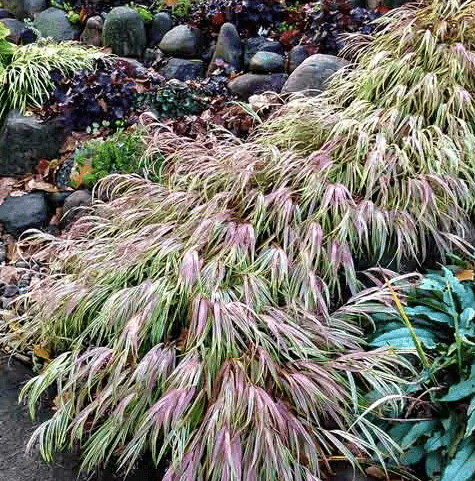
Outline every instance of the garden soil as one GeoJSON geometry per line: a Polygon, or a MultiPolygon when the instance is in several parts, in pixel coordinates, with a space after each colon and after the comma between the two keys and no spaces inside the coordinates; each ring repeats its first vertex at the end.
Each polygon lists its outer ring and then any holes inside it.
{"type": "MultiPolygon", "coordinates": [[[[40,410],[36,424],[30,420],[27,407],[18,403],[18,392],[27,380],[33,376],[31,370],[22,364],[8,357],[2,356],[0,360],[0,481],[85,481],[87,477],[78,477],[77,471],[79,460],[76,455],[68,454],[60,455],[52,465],[47,465],[42,462],[37,449],[30,454],[26,454],[25,448],[30,436],[39,422],[46,420],[52,412],[45,406],[40,410]]],[[[104,472],[96,474],[90,481],[156,481],[157,476],[153,469],[144,462],[134,473],[125,480],[123,476],[115,475],[111,472],[104,472]]]]}

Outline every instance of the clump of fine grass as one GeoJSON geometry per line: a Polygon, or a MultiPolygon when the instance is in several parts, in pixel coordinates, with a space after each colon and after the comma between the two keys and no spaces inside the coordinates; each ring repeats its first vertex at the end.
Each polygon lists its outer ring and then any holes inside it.
{"type": "Polygon", "coordinates": [[[283,148],[291,146],[302,161],[308,160],[304,173],[295,162],[286,176],[292,175],[297,186],[303,175],[313,177],[322,190],[332,192],[337,187],[346,194],[337,204],[346,203],[339,218],[333,224],[333,234],[341,244],[350,244],[352,251],[364,246],[365,255],[377,259],[393,237],[394,252],[400,260],[404,256],[423,259],[426,255],[428,239],[435,244],[440,252],[449,251],[451,244],[460,242],[453,236],[465,237],[470,229],[469,217],[475,203],[474,188],[475,104],[473,96],[475,85],[475,30],[473,22],[474,1],[442,1],[435,0],[420,4],[407,5],[379,19],[380,27],[373,37],[358,35],[352,36],[343,53],[356,63],[336,75],[323,95],[313,99],[295,99],[258,133],[258,142],[283,148]]]}
{"type": "Polygon", "coordinates": [[[204,203],[193,192],[173,191],[136,177],[110,176],[100,183],[96,195],[109,198],[108,204],[96,204],[96,215],[82,218],[69,240],[36,238],[39,243],[46,241],[53,271],[64,274],[48,278],[24,300],[32,303],[9,341],[36,342],[51,352],[63,352],[23,389],[33,415],[39,396],[52,384],[59,385],[56,414],[36,431],[31,443],[39,440],[43,456],[50,461],[54,451],[80,442],[85,472],[117,455],[120,467],[130,469],[142,453],[149,450],[157,464],[165,456],[172,460],[165,479],[263,479],[318,479],[333,453],[342,453],[357,465],[360,455],[383,457],[397,449],[386,434],[360,413],[369,405],[363,394],[374,389],[380,397],[402,393],[402,382],[395,372],[409,365],[386,349],[365,354],[359,322],[376,308],[384,310],[388,295],[375,290],[355,298],[337,310],[331,308],[328,290],[304,257],[292,257],[276,244],[262,245],[256,252],[257,234],[250,223],[235,223],[232,209],[223,205],[219,197],[204,203]]]}
{"type": "MultiPolygon", "coordinates": [[[[96,202],[92,216],[81,218],[65,240],[38,235],[29,242],[45,243],[42,255],[51,259],[52,276],[24,299],[24,314],[12,322],[2,342],[16,342],[19,348],[35,343],[58,355],[24,390],[32,411],[41,393],[54,383],[59,387],[58,408],[51,420],[41,425],[33,439],[38,439],[45,458],[76,441],[83,446],[85,471],[117,454],[120,466],[130,468],[144,450],[150,450],[157,464],[165,455],[172,459],[165,480],[205,479],[316,480],[334,452],[340,452],[356,463],[360,454],[382,458],[395,447],[386,435],[361,414],[367,406],[365,394],[374,389],[379,397],[402,394],[402,382],[395,373],[409,365],[389,351],[365,352],[360,322],[372,312],[385,310],[392,299],[389,291],[369,291],[341,304],[349,291],[358,292],[363,285],[356,266],[361,257],[377,262],[392,245],[397,257],[423,258],[430,238],[440,250],[464,246],[463,238],[473,201],[473,161],[469,147],[474,144],[472,117],[459,113],[448,96],[439,116],[429,115],[431,102],[417,93],[432,78],[421,74],[428,38],[414,7],[404,7],[387,20],[387,26],[359,56],[353,73],[347,72],[335,80],[324,97],[291,104],[277,119],[265,125],[255,139],[247,143],[217,131],[198,141],[180,138],[157,127],[150,141],[149,156],[165,155],[162,186],[134,177],[111,176],[101,183],[96,195],[109,203],[96,202]],[[386,94],[393,84],[404,86],[392,91],[393,105],[386,94]],[[412,39],[411,55],[405,58],[408,37],[412,39]],[[361,92],[358,78],[367,87],[361,92]],[[412,75],[404,65],[415,67],[412,75]]],[[[470,76],[452,67],[461,65],[473,74],[469,51],[473,42],[464,24],[469,2],[433,0],[422,12],[441,21],[456,14],[464,34],[459,47],[453,37],[435,36],[432,58],[441,95],[451,94],[458,84],[462,109],[471,109],[470,76]]]]}
{"type": "Polygon", "coordinates": [[[4,69],[0,73],[0,82],[2,86],[0,90],[0,119],[11,109],[18,109],[23,113],[27,107],[40,107],[54,89],[54,85],[50,75],[54,70],[64,76],[68,76],[81,69],[92,69],[99,58],[105,58],[104,54],[94,47],[85,46],[72,42],[55,42],[50,39],[40,39],[35,43],[15,48],[15,49],[4,69]]]}

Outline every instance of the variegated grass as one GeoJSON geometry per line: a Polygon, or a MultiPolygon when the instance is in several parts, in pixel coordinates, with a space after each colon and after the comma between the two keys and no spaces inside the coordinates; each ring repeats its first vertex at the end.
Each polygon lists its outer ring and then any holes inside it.
{"type": "Polygon", "coordinates": [[[38,343],[59,356],[23,389],[32,409],[48,385],[58,385],[58,410],[36,433],[44,456],[49,460],[55,451],[77,442],[83,446],[85,471],[118,455],[119,465],[128,470],[145,450],[150,450],[156,462],[168,456],[172,459],[165,480],[317,480],[332,454],[339,451],[356,464],[361,454],[383,461],[397,447],[363,413],[370,407],[395,410],[401,405],[405,382],[398,375],[411,365],[390,350],[365,352],[362,325],[375,312],[396,313],[391,292],[383,286],[359,293],[365,284],[356,269],[360,259],[382,264],[386,255],[423,260],[432,242],[440,252],[471,248],[465,241],[475,200],[473,88],[474,81],[472,2],[432,0],[421,9],[406,5],[386,18],[374,38],[354,38],[347,48],[356,65],[335,77],[326,93],[316,98],[292,101],[271,121],[260,126],[254,138],[244,142],[223,131],[211,132],[207,139],[191,140],[157,128],[151,137],[147,159],[164,155],[161,186],[133,176],[110,176],[99,185],[94,210],[75,225],[68,238],[56,239],[38,233],[27,242],[44,246],[40,254],[51,260],[52,275],[22,300],[26,312],[13,322],[2,340],[22,347],[38,343]],[[387,402],[369,405],[364,394],[373,389],[387,402]]]}
{"type": "Polygon", "coordinates": [[[27,107],[40,107],[55,87],[50,75],[54,70],[65,77],[81,69],[93,69],[97,60],[101,58],[106,61],[108,57],[95,48],[81,45],[74,42],[55,42],[50,39],[42,39],[35,43],[19,47],[14,52],[11,59],[0,75],[0,83],[4,85],[0,90],[0,117],[3,117],[10,109],[19,109],[23,114],[27,107]]]}

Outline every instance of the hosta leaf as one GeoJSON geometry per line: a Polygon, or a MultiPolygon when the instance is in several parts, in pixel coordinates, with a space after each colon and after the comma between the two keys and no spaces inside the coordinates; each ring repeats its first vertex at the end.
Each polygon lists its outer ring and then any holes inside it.
{"type": "Polygon", "coordinates": [[[475,304],[475,295],[471,287],[471,284],[462,284],[450,270],[444,267],[444,272],[446,272],[446,278],[448,279],[449,283],[450,290],[456,295],[463,310],[475,304]]]}
{"type": "Polygon", "coordinates": [[[436,475],[440,473],[442,468],[442,454],[438,451],[427,454],[425,461],[426,475],[431,479],[436,475]]]}
{"type": "MultiPolygon", "coordinates": [[[[390,331],[376,337],[370,344],[373,346],[380,347],[388,345],[392,345],[394,347],[403,349],[410,348],[415,348],[414,343],[409,331],[407,327],[403,327],[390,331]]],[[[421,343],[428,348],[434,348],[437,342],[435,333],[425,329],[415,328],[414,330],[421,343]]]]}
{"type": "Polygon", "coordinates": [[[460,334],[468,336],[474,336],[475,332],[475,323],[472,321],[475,316],[475,309],[470,307],[465,309],[464,309],[460,316],[460,334]]]}
{"type": "Polygon", "coordinates": [[[413,426],[412,423],[408,422],[402,422],[395,425],[395,426],[390,429],[389,434],[393,440],[399,444],[401,444],[404,438],[409,432],[413,426]]]}
{"type": "Polygon", "coordinates": [[[467,397],[475,393],[475,363],[471,369],[471,373],[468,379],[456,384],[451,386],[448,392],[445,396],[439,400],[447,402],[457,401],[467,397]]]}
{"type": "Polygon", "coordinates": [[[418,286],[419,289],[429,291],[438,291],[442,292],[446,287],[446,282],[440,275],[434,274],[428,274],[425,278],[423,282],[418,286]]]}
{"type": "Polygon", "coordinates": [[[438,423],[436,420],[430,420],[428,421],[423,421],[419,422],[411,427],[411,428],[404,438],[402,439],[401,446],[402,449],[407,449],[418,440],[421,436],[431,434],[433,430],[437,427],[438,423]]]}
{"type": "Polygon", "coordinates": [[[469,481],[475,474],[475,445],[472,439],[466,437],[460,445],[458,450],[453,460],[449,463],[442,476],[441,481],[469,481]]]}
{"type": "Polygon", "coordinates": [[[454,325],[453,317],[441,312],[439,312],[425,306],[417,306],[415,307],[409,307],[405,308],[406,314],[411,317],[424,316],[436,322],[452,325],[454,325]]]}
{"type": "Polygon", "coordinates": [[[423,457],[425,453],[424,449],[423,447],[418,445],[419,446],[414,446],[401,456],[400,460],[403,465],[412,465],[418,463],[423,457]]]}
{"type": "Polygon", "coordinates": [[[465,438],[466,437],[472,436],[471,435],[475,429],[475,396],[472,398],[468,407],[467,416],[468,417],[466,430],[465,434],[465,438]]]}
{"type": "Polygon", "coordinates": [[[439,431],[435,433],[434,432],[433,436],[428,439],[424,447],[425,451],[430,453],[431,452],[435,451],[446,444],[447,438],[448,438],[447,433],[444,433],[440,431],[439,431]]]}

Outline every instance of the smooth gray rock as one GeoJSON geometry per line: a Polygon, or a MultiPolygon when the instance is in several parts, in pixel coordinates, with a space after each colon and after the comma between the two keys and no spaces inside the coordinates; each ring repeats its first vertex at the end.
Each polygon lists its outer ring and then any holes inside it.
{"type": "Polygon", "coordinates": [[[309,56],[306,51],[304,46],[295,46],[290,50],[288,58],[288,70],[290,74],[302,63],[306,60],[309,56]]]}
{"type": "Polygon", "coordinates": [[[251,95],[263,93],[267,91],[276,92],[280,92],[289,75],[279,73],[267,75],[248,73],[238,77],[231,81],[228,85],[229,90],[234,94],[239,96],[242,99],[247,100],[251,95]]]}
{"type": "Polygon", "coordinates": [[[128,72],[130,69],[130,75],[134,77],[143,77],[147,75],[147,70],[143,64],[143,63],[133,58],[122,57],[118,57],[116,60],[119,64],[123,63],[126,67],[128,72]]]}
{"type": "Polygon", "coordinates": [[[262,51],[256,53],[251,59],[249,66],[249,68],[252,72],[259,73],[270,73],[283,72],[285,64],[284,58],[282,55],[272,52],[268,52],[262,51]]]}
{"type": "Polygon", "coordinates": [[[62,217],[60,222],[63,229],[72,222],[77,219],[86,212],[80,208],[85,207],[89,207],[92,203],[92,198],[91,193],[87,190],[79,190],[74,192],[69,196],[65,200],[63,206],[62,213],[62,217]]]}
{"type": "Polygon", "coordinates": [[[278,42],[267,39],[267,38],[258,36],[249,38],[244,48],[244,68],[248,69],[251,58],[258,52],[263,51],[277,53],[281,55],[284,55],[284,50],[281,44],[278,42]]]}
{"type": "Polygon", "coordinates": [[[200,60],[189,60],[177,58],[171,58],[165,67],[160,70],[160,74],[164,76],[167,80],[172,79],[177,79],[184,82],[189,80],[193,80],[199,77],[202,77],[204,73],[204,63],[200,60]]]}
{"type": "Polygon", "coordinates": [[[102,34],[104,22],[101,16],[94,16],[87,19],[86,25],[80,37],[80,41],[85,44],[98,47],[102,47],[102,34]]]}
{"type": "Polygon", "coordinates": [[[23,8],[25,16],[32,19],[36,18],[41,12],[47,9],[48,5],[48,0],[23,0],[23,8]]]}
{"type": "Polygon", "coordinates": [[[21,44],[27,44],[31,43],[35,41],[35,35],[32,30],[28,29],[22,21],[9,18],[1,19],[0,21],[9,29],[10,33],[6,38],[9,41],[18,45],[21,44]]]}
{"type": "Polygon", "coordinates": [[[19,197],[7,197],[0,206],[0,224],[3,224],[5,231],[10,234],[15,236],[19,236],[27,229],[44,227],[48,221],[48,205],[44,194],[40,192],[32,192],[19,197]]]}
{"type": "Polygon", "coordinates": [[[166,33],[172,29],[173,25],[173,21],[169,14],[165,12],[160,12],[154,15],[150,26],[148,32],[149,44],[152,45],[158,44],[162,40],[166,33]]]}
{"type": "Polygon", "coordinates": [[[14,16],[17,19],[23,20],[25,18],[24,5],[24,0],[5,0],[7,1],[2,4],[7,8],[9,14],[14,16]]]}
{"type": "Polygon", "coordinates": [[[159,45],[160,50],[166,54],[175,57],[194,58],[198,57],[201,49],[201,38],[199,30],[190,27],[186,25],[180,25],[175,27],[166,33],[159,45]]]}
{"type": "Polygon", "coordinates": [[[50,7],[40,13],[34,22],[34,26],[40,31],[43,37],[50,37],[58,41],[65,41],[72,40],[77,37],[79,33],[79,29],[71,24],[68,19],[66,12],[58,8],[50,7]]]}
{"type": "Polygon", "coordinates": [[[26,173],[32,173],[35,167],[40,159],[52,159],[57,157],[63,141],[67,133],[58,120],[54,120],[44,123],[34,116],[28,117],[21,115],[18,111],[10,112],[0,133],[0,176],[20,176],[26,173]]]}
{"type": "Polygon", "coordinates": [[[292,93],[304,91],[309,95],[316,95],[324,91],[330,77],[340,69],[349,64],[347,60],[330,55],[316,54],[309,57],[295,69],[289,77],[282,90],[282,93],[292,93]]]}
{"type": "Polygon", "coordinates": [[[222,25],[219,33],[215,49],[208,70],[207,75],[210,75],[220,66],[216,63],[223,62],[231,71],[239,71],[241,67],[243,51],[241,42],[238,31],[234,25],[230,23],[226,23],[222,25]]]}
{"type": "Polygon", "coordinates": [[[163,59],[164,55],[159,48],[146,48],[144,52],[143,57],[144,62],[148,65],[152,65],[152,66],[156,63],[160,62],[163,59]]]}
{"type": "Polygon", "coordinates": [[[134,10],[128,7],[115,7],[107,16],[104,25],[102,34],[104,46],[112,48],[112,51],[115,55],[127,57],[140,57],[145,49],[146,43],[146,34],[144,21],[140,15],[134,10]]]}

